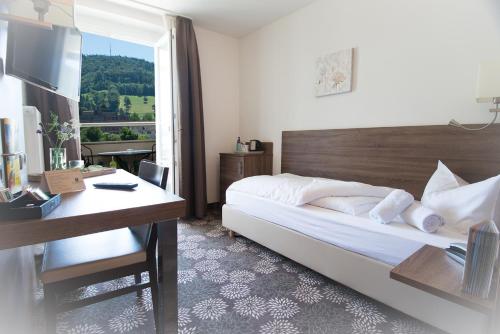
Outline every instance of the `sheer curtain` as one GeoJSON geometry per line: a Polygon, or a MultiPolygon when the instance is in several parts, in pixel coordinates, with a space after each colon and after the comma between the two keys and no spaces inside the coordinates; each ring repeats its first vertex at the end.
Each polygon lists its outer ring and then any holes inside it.
{"type": "Polygon", "coordinates": [[[164,16],[164,22],[166,31],[164,35],[155,45],[155,93],[156,129],[156,162],[163,166],[169,167],[170,171],[167,185],[167,189],[175,192],[178,188],[176,165],[175,161],[174,132],[175,127],[174,122],[175,117],[174,106],[174,82],[173,78],[174,74],[173,61],[174,63],[172,38],[175,31],[175,18],[170,16],[164,16]]]}

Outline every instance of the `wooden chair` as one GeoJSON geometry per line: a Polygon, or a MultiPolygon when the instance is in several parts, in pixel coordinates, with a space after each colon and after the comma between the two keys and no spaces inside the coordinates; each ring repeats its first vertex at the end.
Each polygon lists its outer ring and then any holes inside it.
{"type": "MultiPolygon", "coordinates": [[[[155,323],[158,331],[157,304],[158,300],[156,259],[157,229],[155,224],[146,225],[115,230],[89,235],[50,242],[46,243],[41,273],[41,279],[44,285],[44,295],[47,326],[47,333],[55,333],[57,313],[89,305],[135,291],[139,296],[144,288],[151,287],[155,323]],[[125,277],[133,275],[135,278],[135,285],[68,303],[57,305],[57,295],[82,287],[125,277]],[[140,276],[144,271],[149,273],[150,282],[143,283],[140,276]]],[[[140,162],[139,177],[150,183],[166,189],[169,168],[161,167],[149,161],[144,160],[140,162]]]]}

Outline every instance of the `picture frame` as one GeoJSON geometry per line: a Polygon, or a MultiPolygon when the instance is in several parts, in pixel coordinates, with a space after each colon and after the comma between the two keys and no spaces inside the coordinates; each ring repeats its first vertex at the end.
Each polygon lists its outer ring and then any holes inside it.
{"type": "Polygon", "coordinates": [[[317,58],[316,62],[316,76],[314,88],[316,97],[320,97],[337,94],[352,92],[353,59],[354,48],[342,50],[317,58]]]}

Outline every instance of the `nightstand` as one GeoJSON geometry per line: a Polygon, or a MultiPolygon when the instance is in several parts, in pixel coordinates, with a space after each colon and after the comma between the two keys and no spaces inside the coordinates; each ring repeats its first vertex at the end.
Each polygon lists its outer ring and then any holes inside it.
{"type": "Polygon", "coordinates": [[[390,274],[391,279],[396,280],[413,287],[450,301],[486,314],[491,320],[490,333],[495,333],[498,328],[499,308],[497,295],[498,291],[499,274],[498,265],[494,276],[489,299],[483,299],[468,295],[462,292],[462,279],[464,267],[447,256],[445,250],[432,246],[426,245],[412,255],[393,269],[390,274]]]}
{"type": "Polygon", "coordinates": [[[261,175],[272,175],[273,163],[273,143],[265,142],[263,144],[264,150],[261,152],[237,153],[220,153],[220,203],[221,205],[225,204],[225,194],[228,187],[233,183],[247,177],[261,175]]]}

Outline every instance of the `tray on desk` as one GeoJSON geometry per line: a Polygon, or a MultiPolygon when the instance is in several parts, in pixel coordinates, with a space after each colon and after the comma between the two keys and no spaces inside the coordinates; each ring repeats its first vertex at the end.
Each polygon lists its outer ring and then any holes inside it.
{"type": "Polygon", "coordinates": [[[61,202],[61,194],[50,196],[49,200],[35,200],[27,195],[22,195],[7,203],[0,203],[0,220],[11,220],[32,219],[43,218],[52,212],[61,202]]]}

